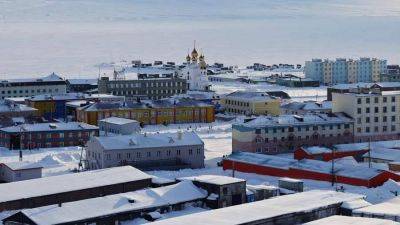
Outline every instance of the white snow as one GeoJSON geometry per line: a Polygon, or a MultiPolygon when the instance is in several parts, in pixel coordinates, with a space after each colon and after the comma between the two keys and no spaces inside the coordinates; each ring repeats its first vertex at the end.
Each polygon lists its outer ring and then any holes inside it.
{"type": "Polygon", "coordinates": [[[314,221],[303,224],[306,225],[362,225],[398,225],[399,223],[390,220],[386,220],[374,218],[362,218],[358,217],[338,216],[333,216],[329,217],[314,221]]]}
{"type": "Polygon", "coordinates": [[[373,217],[378,217],[382,218],[389,219],[400,222],[400,197],[396,197],[385,202],[379,204],[368,206],[363,208],[357,209],[353,211],[354,215],[358,216],[373,217]]]}
{"type": "Polygon", "coordinates": [[[179,178],[179,180],[184,180],[197,181],[210,184],[220,185],[224,185],[236,183],[241,182],[246,182],[244,181],[246,180],[233,177],[224,176],[212,175],[199,175],[201,176],[183,177],[179,178]]]}
{"type": "Polygon", "coordinates": [[[102,186],[147,179],[151,179],[151,176],[132,167],[128,166],[121,167],[117,167],[92,171],[54,176],[9,183],[0,184],[0,193],[7,193],[7,195],[0,195],[0,201],[3,202],[21,199],[66,192],[70,191],[79,190],[102,186]]]}

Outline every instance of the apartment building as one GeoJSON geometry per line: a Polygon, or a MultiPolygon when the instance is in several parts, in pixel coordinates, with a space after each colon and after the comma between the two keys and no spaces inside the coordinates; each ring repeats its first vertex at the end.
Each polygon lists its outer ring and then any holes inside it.
{"type": "Polygon", "coordinates": [[[98,102],[81,107],[77,109],[77,120],[83,122],[94,125],[97,125],[99,120],[113,116],[123,118],[136,120],[142,124],[166,124],[189,123],[209,123],[214,122],[214,106],[203,102],[186,98],[176,99],[171,98],[167,99],[150,101],[151,100],[145,101],[116,102],[112,103],[98,102]]]}
{"type": "Polygon", "coordinates": [[[354,118],[354,129],[355,141],[359,142],[372,140],[374,141],[395,139],[399,139],[400,123],[400,117],[398,116],[400,111],[400,91],[385,91],[379,88],[373,88],[369,89],[355,89],[348,93],[332,93],[332,112],[343,112],[354,118]]]}
{"type": "Polygon", "coordinates": [[[54,147],[75,146],[83,145],[90,137],[98,135],[98,127],[82,123],[72,122],[68,123],[47,123],[25,124],[15,126],[0,128],[0,146],[12,149],[23,149],[46,148],[54,147]]]}
{"type": "Polygon", "coordinates": [[[380,75],[380,77],[381,81],[390,82],[399,82],[400,80],[400,66],[398,65],[389,65],[388,64],[386,73],[380,75]]]}
{"type": "Polygon", "coordinates": [[[239,151],[243,151],[268,154],[277,154],[287,152],[292,152],[298,147],[306,145],[323,145],[330,146],[336,144],[353,142],[353,119],[341,113],[331,114],[333,113],[313,113],[315,114],[297,115],[282,115],[274,117],[270,116],[260,116],[248,122],[244,122],[233,124],[232,129],[232,148],[234,152],[239,151]]]}
{"type": "Polygon", "coordinates": [[[118,79],[110,80],[109,77],[102,77],[98,82],[98,87],[99,93],[110,94],[121,96],[125,96],[128,100],[145,99],[157,100],[160,99],[170,97],[177,94],[185,94],[187,91],[187,83],[186,79],[180,78],[172,74],[160,75],[138,74],[136,79],[118,79]]]}
{"type": "Polygon", "coordinates": [[[88,142],[86,151],[89,169],[96,169],[121,166],[122,165],[130,165],[145,170],[151,170],[166,169],[173,170],[185,168],[200,168],[204,167],[204,143],[196,133],[192,132],[179,132],[175,133],[135,134],[130,135],[106,136],[94,137],[88,142]]]}
{"type": "Polygon", "coordinates": [[[41,78],[27,79],[20,79],[0,80],[0,99],[22,97],[29,97],[34,95],[45,94],[61,94],[66,93],[67,82],[59,76],[54,73],[49,75],[41,78]]]}
{"type": "Polygon", "coordinates": [[[386,73],[387,62],[388,61],[374,58],[361,58],[356,60],[352,59],[347,60],[343,58],[339,58],[335,60],[329,60],[313,59],[310,61],[306,61],[305,66],[305,72],[306,78],[317,80],[324,84],[329,85],[343,83],[370,82],[380,82],[380,74],[386,73]]]}
{"type": "Polygon", "coordinates": [[[227,113],[233,114],[254,115],[280,115],[280,99],[263,92],[254,92],[236,91],[225,96],[221,98],[221,103],[227,113]]]}
{"type": "Polygon", "coordinates": [[[362,91],[363,90],[369,90],[374,88],[378,88],[382,90],[383,91],[393,91],[400,90],[400,82],[385,82],[369,83],[365,83],[359,82],[361,83],[343,84],[339,84],[328,87],[327,88],[327,99],[328,101],[332,101],[332,94],[335,93],[348,93],[352,90],[358,89],[362,91]]]}

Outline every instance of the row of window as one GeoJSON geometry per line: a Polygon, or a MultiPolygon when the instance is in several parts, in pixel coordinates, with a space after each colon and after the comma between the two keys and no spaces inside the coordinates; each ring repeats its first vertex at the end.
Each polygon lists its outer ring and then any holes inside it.
{"type": "MultiPolygon", "coordinates": [[[[279,128],[268,128],[264,129],[265,131],[265,133],[270,133],[268,132],[276,133],[279,131],[281,131],[281,133],[290,132],[294,132],[295,130],[300,131],[302,131],[304,128],[305,131],[309,131],[311,127],[313,131],[324,130],[328,129],[332,131],[335,126],[338,128],[336,129],[342,129],[343,126],[346,129],[350,128],[350,125],[348,124],[344,124],[342,127],[342,124],[338,124],[336,125],[330,125],[312,126],[303,126],[293,127],[283,128],[285,127],[279,128]]],[[[255,130],[256,135],[257,134],[261,134],[261,129],[259,128],[255,130]]]]}
{"type": "MultiPolygon", "coordinates": [[[[365,127],[364,130],[360,127],[357,128],[357,133],[362,133],[364,131],[365,133],[369,133],[372,132],[370,127],[365,127]]],[[[396,131],[396,127],[395,125],[391,125],[390,127],[390,131],[392,132],[396,131]]],[[[382,130],[381,132],[389,132],[387,131],[389,131],[387,126],[382,126],[382,130]]],[[[379,126],[375,126],[373,132],[379,132],[379,126]]]]}
{"type": "MultiPolygon", "coordinates": [[[[271,140],[268,138],[261,138],[259,137],[255,139],[256,144],[257,143],[268,143],[273,142],[271,143],[276,143],[278,142],[278,138],[276,137],[272,138],[272,140],[271,140]]],[[[303,140],[302,136],[298,136],[297,139],[293,136],[288,136],[290,137],[282,137],[281,136],[280,141],[290,141],[299,140],[303,140]]],[[[316,140],[320,138],[322,138],[322,139],[327,137],[325,134],[321,134],[323,135],[310,135],[312,136],[306,135],[304,139],[307,140],[311,139],[309,138],[316,140]]],[[[329,134],[328,137],[341,137],[343,135],[339,133],[338,135],[329,134]]]]}
{"type": "MultiPolygon", "coordinates": [[[[379,117],[374,117],[374,123],[385,122],[387,122],[387,116],[382,116],[382,120],[380,121],[379,117]]],[[[370,123],[371,119],[370,121],[370,117],[365,117],[365,123],[370,123]]],[[[396,116],[391,116],[391,122],[395,122],[396,120],[396,116]]],[[[357,124],[361,124],[362,122],[362,118],[357,118],[357,124]]]]}
{"type": "MultiPolygon", "coordinates": [[[[3,90],[2,89],[1,94],[4,94],[3,95],[7,93],[8,94],[23,94],[23,93],[27,94],[32,93],[32,94],[41,93],[53,93],[53,89],[37,89],[35,90],[33,89],[29,91],[28,89],[23,90],[19,89],[21,90],[12,90],[14,91],[9,90],[7,91],[3,90]]],[[[56,93],[58,93],[59,89],[57,88],[55,88],[54,91],[56,93]]]]}
{"type": "Polygon", "coordinates": [[[142,83],[118,83],[114,84],[112,83],[107,86],[110,88],[141,88],[142,86],[145,87],[176,87],[180,86],[180,87],[184,86],[183,82],[180,82],[167,81],[163,82],[151,82],[143,83],[143,86],[142,83]]]}
{"type": "MultiPolygon", "coordinates": [[[[366,107],[365,109],[364,107],[364,112],[367,113],[371,113],[370,107],[366,107]]],[[[381,112],[383,113],[387,113],[387,108],[385,105],[383,108],[382,106],[382,110],[381,112]]],[[[379,107],[374,107],[374,113],[380,113],[379,107]]],[[[391,106],[391,112],[396,112],[396,106],[391,106]]],[[[357,108],[357,114],[362,114],[362,108],[357,108]]]]}
{"type": "MultiPolygon", "coordinates": [[[[371,101],[370,97],[365,97],[367,98],[363,98],[365,99],[365,103],[368,104],[372,103],[371,102],[371,101]]],[[[396,96],[392,96],[390,97],[391,101],[392,102],[396,102],[396,96]]],[[[382,100],[383,103],[386,103],[388,101],[388,97],[383,97],[382,100]]],[[[374,103],[379,103],[379,97],[374,97],[374,103]]],[[[357,98],[357,104],[362,104],[362,98],[357,98]]]]}
{"type": "Polygon", "coordinates": [[[245,102],[234,100],[232,100],[226,99],[226,104],[240,106],[244,106],[249,107],[249,102],[245,102]]]}

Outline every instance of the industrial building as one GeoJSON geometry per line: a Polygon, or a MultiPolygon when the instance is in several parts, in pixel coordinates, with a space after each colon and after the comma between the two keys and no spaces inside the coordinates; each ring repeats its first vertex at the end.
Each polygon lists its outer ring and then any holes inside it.
{"type": "Polygon", "coordinates": [[[3,184],[0,184],[0,193],[8,193],[0,195],[0,211],[9,210],[14,210],[32,208],[55,204],[60,204],[68,202],[114,194],[138,190],[151,186],[151,177],[139,170],[129,166],[119,167],[100,170],[61,175],[28,180],[3,184]]]}

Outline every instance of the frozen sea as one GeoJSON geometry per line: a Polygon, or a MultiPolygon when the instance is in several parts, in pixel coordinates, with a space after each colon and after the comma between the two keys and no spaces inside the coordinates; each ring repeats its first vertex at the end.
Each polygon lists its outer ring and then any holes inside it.
{"type": "Polygon", "coordinates": [[[162,60],[182,61],[196,39],[198,47],[205,53],[207,62],[221,61],[228,64],[245,65],[253,62],[272,63],[301,63],[314,57],[328,58],[364,56],[386,58],[391,63],[400,63],[400,2],[396,0],[334,0],[330,1],[316,0],[199,0],[193,1],[179,0],[57,0],[0,0],[0,78],[13,78],[44,75],[54,71],[66,77],[96,77],[98,72],[97,64],[126,60],[141,59],[145,61],[162,60]]]}

